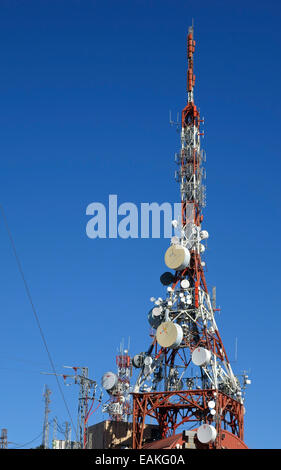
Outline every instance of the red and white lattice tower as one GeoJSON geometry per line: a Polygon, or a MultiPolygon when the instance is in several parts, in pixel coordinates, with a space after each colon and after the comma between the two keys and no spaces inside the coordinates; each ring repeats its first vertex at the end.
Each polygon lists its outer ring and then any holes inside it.
{"type": "Polygon", "coordinates": [[[111,420],[127,422],[132,414],[131,399],[130,393],[131,393],[130,381],[132,373],[132,363],[129,354],[129,345],[128,349],[124,349],[121,343],[118,355],[116,357],[117,373],[109,371],[104,374],[102,378],[102,386],[107,391],[109,398],[103,406],[103,412],[108,413],[111,420]]]}
{"type": "Polygon", "coordinates": [[[205,205],[204,167],[205,154],[200,146],[201,122],[199,111],[194,102],[194,90],[195,78],[193,68],[193,57],[195,46],[192,26],[188,30],[187,43],[188,71],[187,76],[187,103],[182,111],[181,130],[181,151],[175,156],[179,167],[176,177],[180,183],[181,205],[181,221],[173,221],[173,225],[177,228],[177,236],[172,237],[170,245],[165,254],[165,262],[170,271],[161,275],[161,282],[167,286],[166,299],[152,299],[155,303],[148,316],[149,322],[154,330],[153,342],[146,353],[137,354],[133,359],[133,364],[139,371],[133,394],[133,448],[142,448],[145,419],[149,417],[158,422],[163,439],[184,429],[196,429],[199,444],[211,448],[221,448],[226,447],[225,435],[230,447],[246,447],[243,441],[244,397],[244,389],[233,372],[215,321],[215,310],[208,291],[204,270],[205,263],[201,259],[206,248],[204,244],[209,235],[202,225],[203,221],[202,209],[205,205]]]}

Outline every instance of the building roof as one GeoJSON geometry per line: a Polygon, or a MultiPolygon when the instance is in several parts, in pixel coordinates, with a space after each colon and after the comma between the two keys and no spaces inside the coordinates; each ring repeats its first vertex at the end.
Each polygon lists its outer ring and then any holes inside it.
{"type": "Polygon", "coordinates": [[[183,442],[182,435],[183,434],[176,434],[178,435],[171,436],[160,440],[145,444],[142,449],[172,449],[176,448],[177,443],[181,446],[183,442]]]}

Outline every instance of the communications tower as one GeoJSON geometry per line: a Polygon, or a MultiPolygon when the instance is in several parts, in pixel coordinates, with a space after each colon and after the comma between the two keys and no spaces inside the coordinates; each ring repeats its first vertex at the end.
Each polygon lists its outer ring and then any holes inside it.
{"type": "Polygon", "coordinates": [[[105,373],[102,378],[102,385],[109,395],[108,401],[103,406],[102,411],[109,414],[110,419],[113,421],[119,421],[128,422],[129,418],[132,414],[131,396],[130,395],[131,391],[130,381],[132,373],[132,362],[129,353],[129,343],[127,349],[124,349],[123,342],[122,342],[116,357],[117,373],[112,372],[110,371],[105,373]]]}
{"type": "Polygon", "coordinates": [[[215,309],[208,291],[202,255],[206,249],[205,242],[209,235],[203,224],[203,216],[202,211],[205,206],[204,164],[205,160],[205,153],[200,144],[202,118],[194,100],[194,89],[195,81],[193,58],[195,46],[193,26],[188,29],[187,42],[187,102],[182,111],[181,124],[181,147],[175,158],[178,165],[177,179],[180,184],[181,208],[181,220],[171,222],[177,229],[178,236],[173,236],[170,245],[165,254],[165,264],[170,270],[162,275],[160,279],[167,289],[166,298],[152,299],[154,304],[148,315],[149,322],[154,331],[153,340],[147,351],[134,356],[132,363],[140,371],[133,392],[133,448],[142,448],[145,419],[149,417],[157,421],[163,439],[176,434],[182,428],[196,430],[196,437],[200,446],[211,448],[237,447],[246,448],[244,441],[244,390],[232,369],[215,320],[215,309]]]}

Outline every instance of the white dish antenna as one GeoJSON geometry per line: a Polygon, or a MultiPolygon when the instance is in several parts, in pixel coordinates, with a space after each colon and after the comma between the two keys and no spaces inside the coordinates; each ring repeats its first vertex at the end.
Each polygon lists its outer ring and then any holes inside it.
{"type": "Polygon", "coordinates": [[[163,313],[163,309],[161,307],[157,306],[156,306],[149,311],[148,315],[148,319],[149,323],[152,327],[152,328],[156,328],[160,325],[161,321],[161,318],[160,318],[163,313]]]}
{"type": "Polygon", "coordinates": [[[137,368],[141,368],[143,366],[144,362],[144,355],[142,354],[137,354],[133,357],[132,362],[133,366],[137,368]]]}
{"type": "Polygon", "coordinates": [[[183,338],[183,331],[181,327],[181,326],[176,323],[169,321],[168,322],[164,322],[159,325],[157,329],[156,335],[156,339],[158,343],[161,347],[170,348],[175,348],[179,346],[183,338]]]}
{"type": "Polygon", "coordinates": [[[189,288],[190,284],[190,283],[187,279],[183,279],[180,284],[183,289],[185,289],[189,288]]]}
{"type": "Polygon", "coordinates": [[[215,441],[217,434],[217,432],[214,426],[207,424],[203,424],[198,428],[197,433],[197,437],[200,442],[204,444],[207,444],[215,441]]]}
{"type": "Polygon", "coordinates": [[[102,387],[108,392],[112,391],[116,386],[118,381],[118,378],[116,374],[112,372],[106,372],[102,377],[102,387]]]}
{"type": "Polygon", "coordinates": [[[171,245],[167,250],[165,254],[165,263],[169,269],[174,269],[172,270],[180,271],[184,269],[189,266],[190,260],[190,254],[189,250],[185,247],[181,245],[171,245]]]}
{"type": "Polygon", "coordinates": [[[192,360],[194,364],[201,367],[209,364],[211,357],[211,352],[205,348],[199,347],[195,349],[192,354],[192,360]]]}
{"type": "Polygon", "coordinates": [[[147,356],[146,358],[145,356],[144,362],[145,366],[151,366],[151,365],[153,361],[152,357],[151,356],[147,356]]]}

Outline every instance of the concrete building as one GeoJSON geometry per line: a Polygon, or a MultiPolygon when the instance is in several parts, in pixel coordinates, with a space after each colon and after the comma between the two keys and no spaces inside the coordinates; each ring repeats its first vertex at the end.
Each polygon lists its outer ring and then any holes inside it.
{"type": "MultiPolygon", "coordinates": [[[[132,448],[132,423],[128,422],[106,420],[89,427],[88,430],[88,448],[94,449],[125,448],[132,448]]],[[[144,442],[148,443],[160,439],[159,429],[157,425],[146,424],[144,430],[144,442]]]]}

